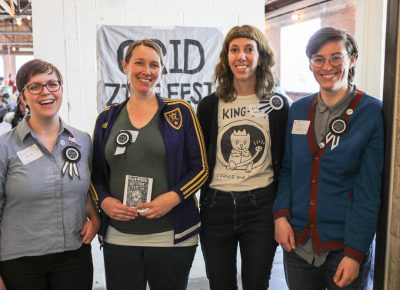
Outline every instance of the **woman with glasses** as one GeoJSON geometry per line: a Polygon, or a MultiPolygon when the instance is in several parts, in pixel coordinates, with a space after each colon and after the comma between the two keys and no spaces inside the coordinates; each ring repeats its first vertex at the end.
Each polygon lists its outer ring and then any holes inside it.
{"type": "Polygon", "coordinates": [[[312,35],[306,48],[311,70],[320,87],[319,92],[303,98],[290,107],[285,153],[279,181],[278,193],[274,205],[275,231],[275,239],[284,249],[284,263],[287,283],[290,290],[351,289],[363,289],[367,285],[371,264],[371,246],[376,228],[380,204],[381,177],[383,165],[383,121],[380,101],[357,88],[353,83],[358,52],[356,41],[347,32],[326,26],[312,35]]]}
{"type": "Polygon", "coordinates": [[[258,28],[248,25],[233,27],[226,35],[215,71],[216,92],[204,98],[198,106],[198,115],[205,137],[207,156],[211,174],[201,190],[201,216],[203,228],[200,237],[210,288],[214,290],[228,290],[237,289],[237,274],[236,261],[238,246],[240,247],[242,284],[244,290],[263,290],[268,289],[271,271],[277,244],[274,240],[274,226],[272,216],[272,206],[276,193],[276,181],[282,160],[287,116],[289,104],[285,97],[274,92],[274,77],[272,70],[274,63],[274,53],[265,35],[258,28]]]}
{"type": "Polygon", "coordinates": [[[20,124],[0,138],[0,275],[7,290],[20,289],[53,290],[92,289],[93,271],[90,243],[101,225],[92,197],[88,195],[90,184],[89,162],[91,157],[91,139],[89,135],[70,126],[60,119],[58,113],[63,100],[62,77],[56,66],[42,60],[36,59],[24,64],[17,73],[16,80],[21,99],[30,109],[30,114],[25,117],[20,124]]]}

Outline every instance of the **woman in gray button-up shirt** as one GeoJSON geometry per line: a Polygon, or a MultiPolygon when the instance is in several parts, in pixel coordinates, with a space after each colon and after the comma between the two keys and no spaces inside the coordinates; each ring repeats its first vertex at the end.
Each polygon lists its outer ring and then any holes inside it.
{"type": "Polygon", "coordinates": [[[90,243],[99,228],[99,219],[92,200],[88,195],[90,184],[89,160],[91,155],[91,139],[89,135],[65,124],[58,115],[63,96],[62,76],[54,66],[42,60],[32,60],[22,66],[16,76],[18,89],[22,100],[30,109],[30,113],[15,129],[0,137],[0,275],[7,289],[24,289],[49,290],[74,289],[87,290],[92,289],[93,266],[91,256],[90,243]]]}

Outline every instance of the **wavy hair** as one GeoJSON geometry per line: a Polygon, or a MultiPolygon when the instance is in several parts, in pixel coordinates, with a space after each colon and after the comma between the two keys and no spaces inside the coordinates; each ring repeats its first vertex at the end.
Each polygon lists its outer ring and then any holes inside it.
{"type": "Polygon", "coordinates": [[[259,55],[259,64],[256,70],[256,95],[261,99],[273,94],[274,82],[274,76],[272,72],[272,68],[275,63],[275,58],[273,50],[264,34],[260,30],[253,26],[250,25],[234,26],[227,34],[224,40],[217,65],[216,65],[213,79],[216,86],[216,95],[226,102],[235,100],[237,96],[233,83],[233,74],[230,68],[228,57],[230,43],[233,39],[240,38],[245,38],[253,40],[257,43],[257,48],[259,55]]]}

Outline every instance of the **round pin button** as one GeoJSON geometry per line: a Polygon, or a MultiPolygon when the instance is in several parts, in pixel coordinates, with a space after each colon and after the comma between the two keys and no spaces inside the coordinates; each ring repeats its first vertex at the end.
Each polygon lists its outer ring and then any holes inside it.
{"type": "Polygon", "coordinates": [[[64,149],[63,153],[64,159],[69,162],[73,163],[77,163],[80,159],[81,158],[81,154],[79,150],[76,148],[72,146],[68,146],[64,149]]]}
{"type": "Polygon", "coordinates": [[[270,96],[269,103],[270,101],[270,106],[275,110],[279,110],[283,107],[284,103],[282,98],[279,96],[275,95],[271,97],[270,96]]]}
{"type": "Polygon", "coordinates": [[[341,118],[335,118],[337,119],[333,119],[330,124],[330,128],[331,132],[335,134],[335,135],[339,135],[343,134],[346,130],[347,129],[347,125],[345,120],[341,118]]]}
{"type": "Polygon", "coordinates": [[[123,131],[119,133],[116,138],[116,143],[120,146],[126,146],[131,140],[131,134],[129,132],[123,131]]]}

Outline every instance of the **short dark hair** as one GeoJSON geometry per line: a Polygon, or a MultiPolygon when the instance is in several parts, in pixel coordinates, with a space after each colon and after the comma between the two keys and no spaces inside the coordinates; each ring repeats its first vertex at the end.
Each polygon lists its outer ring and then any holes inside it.
{"type": "Polygon", "coordinates": [[[57,68],[52,64],[40,59],[35,59],[27,62],[21,66],[17,73],[16,78],[16,83],[18,91],[22,92],[24,88],[31,78],[37,74],[46,73],[46,72],[50,74],[54,72],[61,83],[62,86],[63,82],[63,79],[61,74],[57,68]]]}
{"type": "MultiPolygon", "coordinates": [[[[356,60],[358,56],[358,46],[354,38],[350,35],[344,30],[331,27],[324,27],[315,32],[310,38],[306,47],[306,54],[309,59],[311,59],[312,55],[319,51],[320,48],[327,43],[333,41],[343,41],[347,52],[350,57],[353,56],[356,60]]],[[[348,79],[349,83],[352,83],[354,78],[355,72],[355,64],[349,71],[348,79]]]]}

